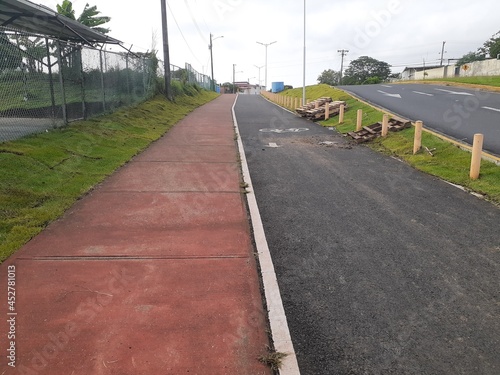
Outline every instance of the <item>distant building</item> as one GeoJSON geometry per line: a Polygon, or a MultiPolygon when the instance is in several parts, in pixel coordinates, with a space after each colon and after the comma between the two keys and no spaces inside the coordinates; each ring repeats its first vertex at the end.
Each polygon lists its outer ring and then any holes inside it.
{"type": "Polygon", "coordinates": [[[235,85],[238,89],[239,93],[249,95],[259,95],[261,91],[261,90],[265,90],[264,86],[257,85],[253,85],[248,82],[234,82],[235,85]]]}
{"type": "Polygon", "coordinates": [[[457,67],[454,65],[440,66],[442,65],[436,65],[432,66],[406,67],[401,74],[401,80],[416,80],[431,79],[451,77],[458,75],[457,71],[457,67]]]}

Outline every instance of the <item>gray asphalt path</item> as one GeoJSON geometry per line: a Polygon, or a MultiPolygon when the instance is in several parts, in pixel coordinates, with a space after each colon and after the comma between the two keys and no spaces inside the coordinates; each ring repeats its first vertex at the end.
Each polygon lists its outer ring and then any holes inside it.
{"type": "Polygon", "coordinates": [[[32,118],[6,118],[2,117],[0,120],[0,142],[13,140],[32,134],[39,133],[53,129],[56,126],[61,126],[64,124],[60,120],[32,118]]]}
{"type": "Polygon", "coordinates": [[[481,133],[485,135],[484,148],[490,152],[500,156],[500,93],[496,93],[458,87],[424,84],[388,84],[383,85],[343,86],[339,88],[356,95],[374,104],[378,105],[413,121],[422,120],[427,127],[467,143],[471,144],[475,133],[481,133]]]}
{"type": "Polygon", "coordinates": [[[255,191],[274,263],[302,375],[341,374],[500,374],[500,210],[491,204],[474,197],[437,179],[419,172],[401,162],[356,145],[351,148],[339,134],[287,113],[257,96],[240,96],[235,109],[255,191]],[[285,129],[310,129],[300,132],[290,132],[285,129]],[[334,142],[328,146],[319,143],[334,142]]]}

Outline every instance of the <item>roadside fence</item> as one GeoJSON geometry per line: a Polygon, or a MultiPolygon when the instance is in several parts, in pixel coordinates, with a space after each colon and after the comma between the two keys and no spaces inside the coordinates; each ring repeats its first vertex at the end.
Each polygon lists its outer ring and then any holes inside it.
{"type": "MultiPolygon", "coordinates": [[[[110,51],[105,44],[101,49],[61,41],[4,28],[0,28],[0,142],[16,139],[29,134],[63,126],[72,121],[84,119],[100,114],[112,111],[118,107],[136,104],[149,98],[164,89],[161,77],[164,76],[163,63],[150,53],[134,53],[124,50],[120,52],[110,51]]],[[[187,63],[185,69],[171,64],[171,79],[196,84],[210,90],[211,82],[209,77],[199,73],[187,63]]]]}

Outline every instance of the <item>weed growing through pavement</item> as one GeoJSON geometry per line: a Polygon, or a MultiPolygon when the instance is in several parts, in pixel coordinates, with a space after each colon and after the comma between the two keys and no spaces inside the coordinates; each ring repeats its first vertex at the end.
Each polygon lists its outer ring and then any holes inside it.
{"type": "Polygon", "coordinates": [[[272,349],[268,347],[267,348],[267,353],[262,355],[258,358],[261,363],[263,363],[272,369],[272,370],[277,371],[282,367],[283,361],[288,355],[289,354],[285,353],[277,352],[272,349]]]}

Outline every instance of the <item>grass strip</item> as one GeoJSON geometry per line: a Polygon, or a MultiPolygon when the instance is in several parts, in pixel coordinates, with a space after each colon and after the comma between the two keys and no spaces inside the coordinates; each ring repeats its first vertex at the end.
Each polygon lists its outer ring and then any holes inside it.
{"type": "MultiPolygon", "coordinates": [[[[366,144],[373,149],[388,155],[398,157],[417,169],[455,184],[460,185],[471,191],[484,195],[489,200],[497,204],[500,204],[500,167],[491,162],[483,160],[481,166],[481,174],[479,180],[470,180],[469,174],[471,154],[448,142],[428,133],[423,133],[422,146],[431,149],[436,149],[432,156],[424,151],[413,156],[414,127],[400,132],[390,133],[388,137],[380,138],[366,144]]],[[[311,100],[324,96],[332,97],[333,100],[342,100],[347,102],[348,106],[343,124],[338,124],[338,117],[333,117],[327,121],[320,122],[323,126],[334,127],[341,133],[346,133],[355,130],[357,113],[358,108],[363,110],[363,125],[369,125],[382,120],[383,112],[361,102],[343,91],[331,87],[327,85],[316,85],[306,87],[306,97],[311,100]]],[[[302,98],[302,88],[284,91],[282,95],[302,98]]]]}
{"type": "Polygon", "coordinates": [[[212,92],[202,91],[197,96],[179,96],[174,104],[159,96],[132,108],[123,108],[111,114],[84,121],[74,123],[69,126],[51,131],[0,144],[0,261],[4,260],[43,229],[52,221],[58,218],[77,200],[112,173],[163,135],[176,123],[196,108],[214,99],[218,95],[212,92]]]}
{"type": "Polygon", "coordinates": [[[417,80],[396,82],[396,83],[411,84],[411,83],[418,84],[440,84],[448,86],[453,86],[478,89],[492,91],[500,92],[500,76],[479,76],[477,77],[459,77],[445,78],[435,79],[417,80]]]}

